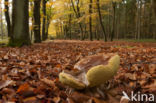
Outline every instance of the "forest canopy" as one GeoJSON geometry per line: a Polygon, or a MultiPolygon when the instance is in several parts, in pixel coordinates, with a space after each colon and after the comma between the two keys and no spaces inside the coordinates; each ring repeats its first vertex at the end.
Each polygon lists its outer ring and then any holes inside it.
{"type": "Polygon", "coordinates": [[[155,0],[25,0],[27,1],[19,0],[0,0],[0,14],[1,14],[0,18],[1,22],[0,29],[0,33],[2,38],[7,36],[12,39],[10,39],[10,44],[14,43],[14,41],[23,42],[22,38],[27,38],[24,44],[29,44],[34,41],[35,43],[43,41],[49,38],[54,39],[54,38],[63,39],[77,39],[84,40],[86,39],[95,40],[113,41],[113,39],[156,39],[156,29],[155,31],[156,23],[156,5],[155,0]],[[16,16],[17,13],[23,17],[18,20],[16,16]],[[29,25],[23,25],[22,27],[22,22],[29,25]],[[21,27],[21,33],[19,27],[21,27]],[[22,33],[23,31],[25,31],[23,35],[22,33]],[[18,21],[20,21],[18,26],[18,21]],[[22,6],[22,2],[24,3],[22,6]],[[18,35],[22,35],[21,37],[18,35]]]}

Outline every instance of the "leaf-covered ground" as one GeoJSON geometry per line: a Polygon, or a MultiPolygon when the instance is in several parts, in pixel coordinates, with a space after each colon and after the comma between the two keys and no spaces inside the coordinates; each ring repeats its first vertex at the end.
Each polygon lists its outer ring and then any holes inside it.
{"type": "MultiPolygon", "coordinates": [[[[128,103],[127,100],[121,99],[122,95],[122,90],[129,94],[133,91],[136,93],[139,91],[141,93],[151,93],[156,95],[156,43],[143,43],[121,42],[109,42],[107,43],[94,41],[94,42],[87,41],[83,42],[79,41],[62,41],[57,40],[57,41],[48,42],[40,44],[35,44],[31,46],[27,46],[19,48],[0,47],[0,103],[5,103],[9,102],[14,103],[128,103]],[[97,92],[96,88],[92,88],[81,91],[77,91],[70,88],[61,84],[58,79],[58,75],[61,71],[65,69],[72,70],[75,63],[76,63],[82,58],[89,55],[97,54],[98,53],[118,53],[121,58],[121,63],[120,68],[116,76],[111,80],[101,89],[102,93],[97,92]]],[[[148,103],[147,101],[143,103],[148,103]]]]}

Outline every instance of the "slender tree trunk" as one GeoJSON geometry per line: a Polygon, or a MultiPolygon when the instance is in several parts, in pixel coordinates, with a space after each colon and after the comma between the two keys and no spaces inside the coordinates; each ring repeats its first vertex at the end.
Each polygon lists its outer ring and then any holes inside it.
{"type": "Polygon", "coordinates": [[[92,27],[92,2],[94,1],[90,0],[89,7],[89,15],[90,13],[89,22],[89,26],[90,38],[91,42],[93,40],[92,27]]]}
{"type": "Polygon", "coordinates": [[[34,20],[34,40],[35,38],[34,42],[36,43],[40,43],[41,41],[40,28],[40,23],[41,25],[40,18],[40,6],[41,0],[34,0],[34,8],[33,12],[34,20]]]}
{"type": "Polygon", "coordinates": [[[141,16],[142,6],[142,2],[143,1],[139,0],[138,9],[139,7],[138,14],[138,32],[137,39],[140,39],[141,33],[141,16]]]}
{"type": "Polygon", "coordinates": [[[155,13],[156,16],[156,0],[153,0],[153,5],[155,13]]]}
{"type": "Polygon", "coordinates": [[[12,29],[13,31],[13,35],[12,35],[10,40],[9,43],[10,46],[20,46],[27,45],[31,44],[29,32],[29,19],[28,8],[28,4],[29,0],[13,0],[13,8],[12,21],[13,27],[12,25],[13,29],[12,29]]]}
{"type": "Polygon", "coordinates": [[[116,24],[117,33],[116,31],[117,34],[117,37],[115,38],[119,39],[120,27],[120,12],[119,8],[120,10],[120,5],[118,3],[119,6],[118,11],[117,15],[118,13],[117,17],[116,24]]]}
{"type": "Polygon", "coordinates": [[[110,16],[111,18],[110,13],[110,5],[108,8],[108,33],[107,37],[110,38],[111,30],[111,21],[110,16]]]}
{"type": "Polygon", "coordinates": [[[106,36],[105,28],[102,21],[102,17],[101,13],[100,2],[101,1],[97,0],[97,6],[98,10],[97,8],[98,11],[99,19],[102,30],[105,41],[107,41],[107,34],[106,36]]]}
{"type": "MultiPolygon", "coordinates": [[[[33,37],[34,31],[33,33],[33,28],[32,27],[30,32],[31,32],[30,36],[30,40],[33,41],[33,37]]],[[[31,21],[33,24],[33,18],[32,16],[31,21]]]]}
{"type": "Polygon", "coordinates": [[[113,41],[115,33],[115,24],[116,12],[116,2],[114,2],[112,3],[113,7],[113,28],[111,37],[111,41],[113,41]]]}
{"type": "MultiPolygon", "coordinates": [[[[77,19],[80,18],[81,15],[80,14],[79,1],[80,0],[78,0],[77,5],[77,11],[76,9],[74,5],[74,4],[73,0],[71,0],[71,2],[73,10],[75,13],[77,19]]],[[[83,37],[84,33],[83,32],[83,28],[81,23],[79,23],[79,25],[81,33],[81,40],[85,39],[83,37]]]]}
{"type": "Polygon", "coordinates": [[[139,27],[139,1],[137,1],[137,7],[136,5],[137,10],[136,15],[136,30],[135,39],[139,38],[138,37],[139,27]]]}
{"type": "Polygon", "coordinates": [[[42,8],[43,16],[44,14],[42,21],[43,19],[42,30],[42,39],[43,41],[47,39],[46,32],[46,28],[45,30],[46,24],[46,0],[42,0],[42,8]]]}
{"type": "MultiPolygon", "coordinates": [[[[31,17],[28,18],[32,21],[29,22],[33,23],[31,25],[30,34],[30,38],[31,42],[32,42],[34,38],[33,37],[34,32],[33,31],[33,24],[34,20],[32,19],[34,19],[32,15],[31,17]]],[[[32,12],[33,10],[33,2],[28,2],[30,3],[29,6],[31,7],[29,7],[32,12]]]]}
{"type": "Polygon", "coordinates": [[[49,28],[50,22],[51,21],[47,20],[46,25],[45,38],[48,38],[49,28]]]}
{"type": "Polygon", "coordinates": [[[69,14],[69,38],[72,39],[71,37],[72,33],[71,35],[71,28],[72,30],[71,25],[71,18],[72,20],[71,16],[73,15],[69,14]]]}
{"type": "Polygon", "coordinates": [[[0,21],[1,33],[1,39],[3,39],[4,32],[3,31],[3,18],[2,7],[0,7],[0,11],[1,9],[0,14],[0,21]]]}
{"type": "Polygon", "coordinates": [[[126,2],[125,7],[125,28],[124,39],[126,39],[127,35],[127,30],[128,32],[127,27],[128,21],[127,18],[128,20],[128,15],[127,10],[128,12],[127,7],[128,4],[126,2]]]}
{"type": "MultiPolygon", "coordinates": [[[[156,0],[151,0],[151,6],[153,2],[154,13],[155,11],[155,18],[156,16],[156,0]]],[[[156,34],[153,34],[153,38],[156,39],[156,34]]]]}
{"type": "Polygon", "coordinates": [[[5,11],[6,9],[5,13],[5,17],[7,25],[8,37],[11,37],[12,32],[11,31],[11,23],[9,13],[9,4],[8,0],[5,0],[5,11]]]}

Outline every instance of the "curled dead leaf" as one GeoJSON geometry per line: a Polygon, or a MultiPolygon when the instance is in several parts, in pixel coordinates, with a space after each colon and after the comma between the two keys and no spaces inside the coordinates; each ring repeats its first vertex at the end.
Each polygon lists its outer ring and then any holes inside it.
{"type": "Polygon", "coordinates": [[[61,99],[60,97],[54,97],[53,99],[54,103],[59,103],[61,99]]]}
{"type": "Polygon", "coordinates": [[[50,80],[46,78],[42,79],[40,79],[40,80],[49,86],[55,86],[55,85],[54,81],[50,80]]]}
{"type": "Polygon", "coordinates": [[[97,98],[92,97],[94,98],[91,99],[95,102],[93,103],[107,103],[107,101],[101,100],[97,98]]]}
{"type": "Polygon", "coordinates": [[[39,103],[39,102],[36,97],[29,97],[25,99],[22,101],[25,103],[39,103]]]}
{"type": "Polygon", "coordinates": [[[29,87],[30,87],[28,83],[23,83],[25,84],[21,85],[20,86],[16,92],[18,93],[23,92],[29,89],[29,87]]]}
{"type": "Polygon", "coordinates": [[[21,85],[16,92],[17,93],[18,93],[23,97],[30,97],[35,95],[34,90],[34,88],[30,87],[31,86],[27,83],[26,83],[22,85],[21,85]]]}
{"type": "Polygon", "coordinates": [[[14,82],[11,80],[6,80],[4,81],[0,81],[0,89],[1,89],[8,86],[12,83],[14,82]]]}
{"type": "Polygon", "coordinates": [[[137,80],[137,76],[134,72],[134,74],[130,73],[126,73],[125,76],[126,77],[131,80],[137,80]]]}
{"type": "Polygon", "coordinates": [[[90,97],[84,94],[76,92],[75,92],[70,95],[72,96],[68,96],[76,103],[87,103],[90,99],[90,97]]]}

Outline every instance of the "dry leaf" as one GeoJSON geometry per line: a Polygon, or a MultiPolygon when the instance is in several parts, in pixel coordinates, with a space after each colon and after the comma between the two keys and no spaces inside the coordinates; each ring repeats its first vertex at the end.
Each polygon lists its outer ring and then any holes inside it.
{"type": "Polygon", "coordinates": [[[61,99],[59,98],[61,97],[54,97],[53,99],[54,103],[59,103],[61,99]]]}
{"type": "Polygon", "coordinates": [[[0,89],[1,89],[8,86],[12,83],[14,82],[11,80],[6,80],[4,81],[0,81],[0,89]]]}
{"type": "Polygon", "coordinates": [[[51,87],[55,85],[54,83],[55,82],[46,78],[40,80],[49,86],[51,86],[51,87]]]}

